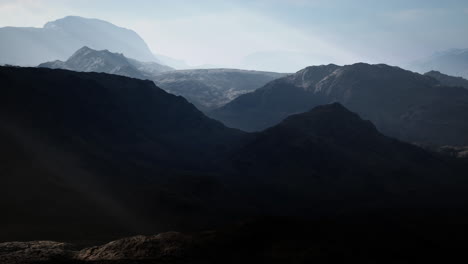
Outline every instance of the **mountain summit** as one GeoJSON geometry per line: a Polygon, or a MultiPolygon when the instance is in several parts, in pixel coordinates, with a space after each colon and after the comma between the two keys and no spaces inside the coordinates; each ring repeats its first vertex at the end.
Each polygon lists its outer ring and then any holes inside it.
{"type": "Polygon", "coordinates": [[[107,50],[94,50],[86,46],[84,46],[78,50],[67,60],[65,62],[61,61],[55,61],[43,63],[38,66],[42,68],[63,69],[84,72],[100,72],[119,75],[141,79],[151,79],[154,75],[166,71],[174,70],[167,66],[159,64],[155,62],[141,62],[134,59],[130,59],[119,53],[113,53],[107,50]]]}

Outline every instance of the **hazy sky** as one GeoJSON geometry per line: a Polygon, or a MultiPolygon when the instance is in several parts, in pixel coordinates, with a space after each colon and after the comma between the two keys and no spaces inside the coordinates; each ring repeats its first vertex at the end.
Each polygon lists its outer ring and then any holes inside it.
{"type": "Polygon", "coordinates": [[[235,67],[253,67],[274,70],[292,71],[307,65],[329,63],[343,64],[363,61],[375,63],[382,62],[399,65],[437,51],[452,48],[468,48],[468,0],[280,0],[224,1],[138,0],[127,1],[111,0],[0,0],[0,26],[27,26],[42,27],[46,22],[70,15],[103,19],[120,26],[132,29],[140,34],[154,52],[183,60],[193,65],[208,64],[235,67]]]}

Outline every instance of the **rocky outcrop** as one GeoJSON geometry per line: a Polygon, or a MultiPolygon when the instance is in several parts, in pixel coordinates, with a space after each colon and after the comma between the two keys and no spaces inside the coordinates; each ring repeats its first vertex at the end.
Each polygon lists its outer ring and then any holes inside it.
{"type": "Polygon", "coordinates": [[[188,248],[193,245],[193,240],[191,236],[176,232],[168,232],[152,236],[136,236],[113,241],[104,245],[84,249],[80,251],[75,255],[75,259],[86,261],[98,261],[121,260],[149,260],[180,259],[186,256],[188,248]]]}
{"type": "Polygon", "coordinates": [[[12,242],[0,243],[0,260],[2,264],[28,264],[44,262],[45,263],[57,261],[74,259],[76,253],[72,245],[66,243],[50,241],[33,241],[29,242],[12,242]]]}

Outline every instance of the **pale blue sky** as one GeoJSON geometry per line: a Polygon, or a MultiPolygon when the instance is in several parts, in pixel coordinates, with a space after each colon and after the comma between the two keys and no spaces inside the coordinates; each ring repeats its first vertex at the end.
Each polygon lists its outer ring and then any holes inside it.
{"type": "Polygon", "coordinates": [[[193,65],[206,64],[234,67],[251,67],[275,70],[294,70],[302,66],[332,62],[342,64],[360,61],[401,65],[440,50],[452,48],[468,48],[468,0],[390,0],[277,0],[227,1],[202,0],[194,1],[173,0],[169,1],[147,0],[122,1],[116,0],[0,0],[0,26],[29,26],[40,27],[46,22],[70,15],[75,15],[103,19],[123,27],[133,29],[143,37],[154,52],[184,60],[193,65]]]}

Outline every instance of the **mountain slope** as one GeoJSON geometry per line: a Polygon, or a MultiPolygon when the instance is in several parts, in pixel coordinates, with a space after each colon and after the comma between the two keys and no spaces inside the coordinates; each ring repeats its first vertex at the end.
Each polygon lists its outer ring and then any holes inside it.
{"type": "Polygon", "coordinates": [[[421,75],[395,67],[384,65],[372,65],[359,63],[340,67],[333,65],[309,67],[293,75],[282,78],[269,83],[255,92],[243,95],[222,107],[209,113],[212,117],[221,121],[230,127],[234,127],[247,131],[258,131],[276,124],[289,115],[306,111],[317,105],[334,102],[339,102],[364,118],[372,121],[380,131],[387,135],[407,141],[444,145],[444,144],[461,145],[468,145],[468,110],[468,93],[465,89],[458,87],[443,87],[433,78],[421,75]]]}
{"type": "Polygon", "coordinates": [[[188,100],[196,105],[200,109],[205,111],[211,109],[221,106],[234,99],[242,94],[250,92],[264,85],[272,80],[285,76],[285,74],[280,73],[242,70],[232,69],[200,69],[198,70],[182,70],[162,73],[153,78],[156,84],[171,93],[184,96],[188,100]]]}
{"type": "Polygon", "coordinates": [[[217,121],[208,118],[181,97],[166,93],[150,82],[115,75],[34,68],[0,67],[0,137],[1,149],[0,210],[6,215],[0,219],[0,240],[31,240],[102,241],[128,235],[145,234],[172,230],[191,231],[214,227],[238,219],[263,215],[304,217],[321,221],[344,218],[383,212],[390,220],[414,209],[422,210],[422,219],[431,219],[431,209],[446,208],[462,214],[466,199],[466,166],[460,161],[429,153],[419,148],[381,135],[369,121],[365,121],[338,104],[318,107],[306,113],[290,117],[277,126],[260,133],[247,133],[227,128],[217,121]]]}
{"type": "Polygon", "coordinates": [[[203,225],[222,217],[224,208],[229,208],[230,202],[222,198],[230,195],[209,170],[209,165],[240,142],[245,135],[239,131],[226,128],[220,123],[206,117],[183,98],[169,94],[158,88],[150,81],[142,81],[114,75],[33,68],[18,68],[0,67],[1,94],[0,105],[0,127],[2,146],[1,155],[3,159],[0,198],[1,211],[9,217],[2,217],[0,224],[5,227],[0,233],[0,240],[26,238],[91,239],[101,236],[171,229],[170,226],[203,225]]]}
{"type": "Polygon", "coordinates": [[[448,86],[454,86],[463,87],[467,89],[468,89],[468,80],[461,77],[455,77],[448,75],[442,73],[437,71],[431,71],[424,74],[425,76],[429,76],[439,81],[441,85],[448,86]]]}
{"type": "Polygon", "coordinates": [[[64,60],[70,56],[75,51],[84,46],[99,50],[107,49],[113,52],[122,53],[129,57],[142,61],[156,61],[155,57],[141,37],[134,31],[116,26],[108,22],[96,19],[91,19],[73,16],[69,16],[58,20],[46,23],[43,28],[22,28],[10,27],[0,28],[0,64],[10,64],[17,65],[34,66],[46,61],[57,60],[64,60]]]}
{"type": "MultiPolygon", "coordinates": [[[[248,216],[271,215],[213,230],[198,232],[167,232],[149,236],[142,235],[124,238],[106,243],[91,241],[84,243],[85,247],[71,244],[48,241],[14,242],[0,243],[0,258],[6,263],[151,263],[155,262],[170,263],[305,263],[317,262],[338,263],[353,261],[364,263],[396,263],[440,259],[447,260],[448,256],[465,256],[466,243],[466,166],[456,161],[432,154],[412,145],[384,136],[368,121],[364,120],[337,103],[317,107],[305,113],[291,116],[278,125],[252,136],[248,142],[232,152],[227,160],[232,166],[233,175],[225,174],[223,179],[233,176],[230,183],[256,210],[248,216]]],[[[102,212],[98,212],[91,220],[102,220],[102,212]]],[[[221,193],[214,193],[214,200],[221,198],[221,193]]],[[[80,230],[90,231],[88,226],[80,226],[80,230]]],[[[145,203],[155,202],[145,197],[145,203]]],[[[160,221],[158,214],[154,221],[160,221]]],[[[155,191],[157,186],[150,186],[155,191]]]]}
{"type": "Polygon", "coordinates": [[[91,49],[85,46],[78,50],[69,58],[65,61],[55,61],[43,63],[37,66],[41,68],[64,69],[82,72],[99,72],[120,75],[140,79],[149,79],[154,75],[164,71],[169,71],[173,68],[153,62],[140,62],[136,60],[127,58],[122,54],[114,53],[104,50],[99,51],[91,49]]]}
{"type": "Polygon", "coordinates": [[[444,51],[435,53],[431,56],[414,62],[408,67],[411,69],[422,73],[430,71],[439,71],[452,76],[458,76],[468,78],[468,49],[451,49],[444,51]]]}
{"type": "Polygon", "coordinates": [[[255,138],[230,157],[235,171],[239,174],[250,179],[246,193],[268,198],[261,203],[275,212],[281,212],[285,215],[318,215],[322,212],[334,214],[343,210],[360,211],[356,208],[381,208],[414,206],[418,208],[423,204],[449,203],[458,200],[454,197],[463,197],[463,190],[466,182],[463,178],[464,169],[451,160],[443,158],[406,143],[381,135],[370,121],[363,120],[356,114],[351,112],[338,103],[317,107],[305,113],[290,116],[278,125],[256,134],[255,138]],[[448,175],[447,179],[440,175],[448,175]]]}

